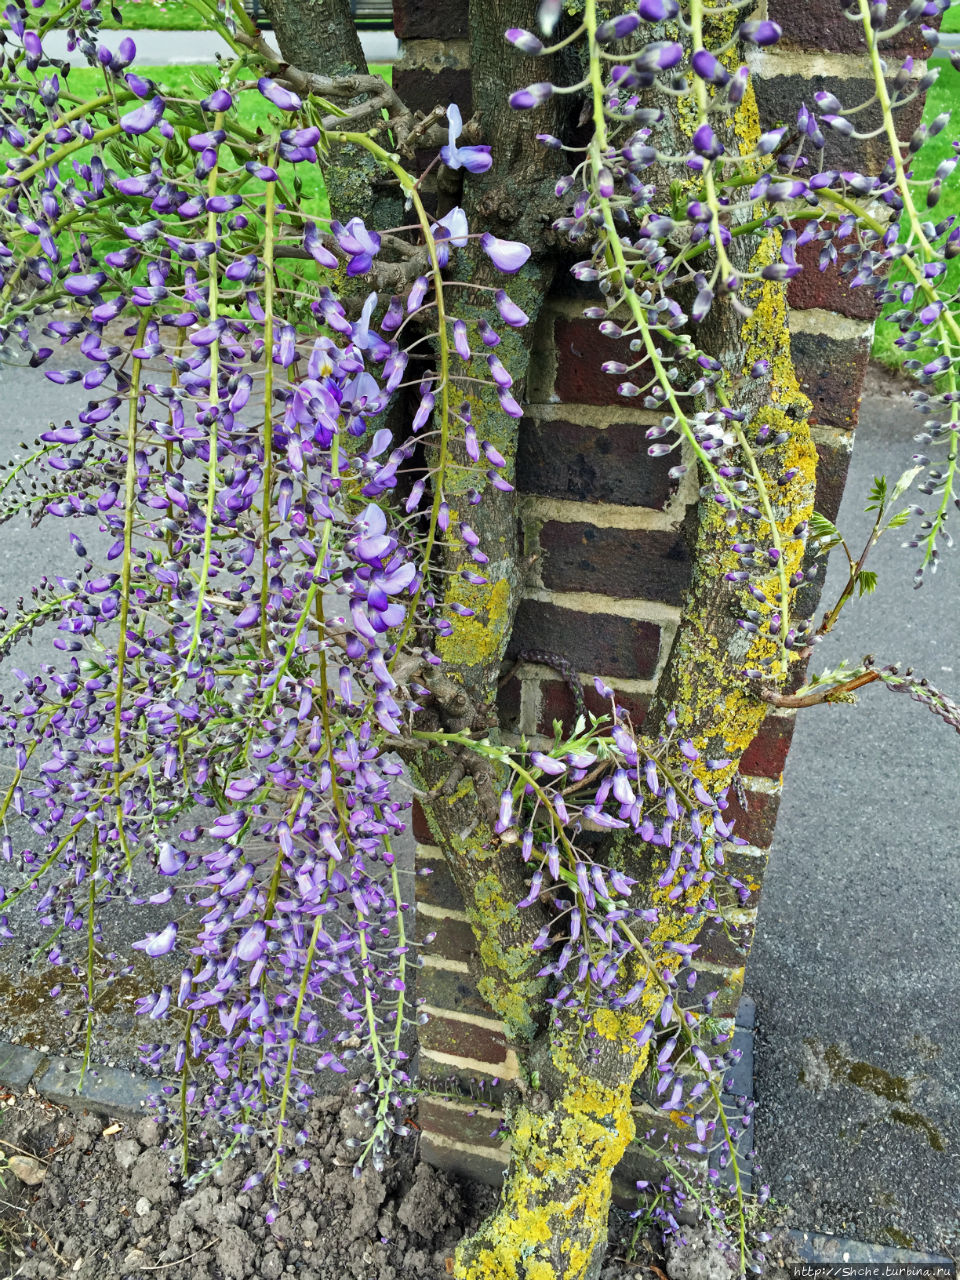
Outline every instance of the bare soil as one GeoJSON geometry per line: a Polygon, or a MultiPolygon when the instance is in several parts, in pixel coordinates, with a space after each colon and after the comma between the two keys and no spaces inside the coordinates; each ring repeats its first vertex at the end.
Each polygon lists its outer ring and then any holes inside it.
{"type": "MultiPolygon", "coordinates": [[[[0,1277],[4,1280],[124,1280],[155,1275],[167,1280],[283,1280],[442,1280],[457,1241],[490,1213],[496,1199],[493,1189],[447,1176],[417,1159],[415,1142],[399,1145],[394,1159],[381,1175],[367,1166],[359,1180],[353,1176],[353,1154],[344,1141],[362,1132],[350,1090],[315,1099],[309,1121],[310,1140],[302,1152],[311,1167],[280,1193],[280,1216],[267,1226],[263,1209],[272,1196],[268,1182],[245,1192],[241,1186],[252,1171],[263,1166],[262,1150],[231,1157],[194,1188],[187,1188],[170,1168],[170,1145],[162,1128],[149,1118],[122,1124],[91,1113],[73,1114],[33,1094],[0,1098],[0,1154],[40,1182],[26,1186],[9,1166],[0,1170],[0,1277]]],[[[620,1217],[603,1280],[654,1280],[653,1255],[629,1265],[622,1256],[631,1225],[620,1217]]]]}

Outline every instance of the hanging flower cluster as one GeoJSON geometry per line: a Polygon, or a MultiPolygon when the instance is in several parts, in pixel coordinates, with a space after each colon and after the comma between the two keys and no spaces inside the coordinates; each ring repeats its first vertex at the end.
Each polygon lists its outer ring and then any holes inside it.
{"type": "MultiPolygon", "coordinates": [[[[97,9],[84,1],[68,34],[104,78],[103,94],[85,102],[70,92],[69,72],[45,54],[43,38],[57,18],[55,5],[7,6],[13,82],[0,92],[5,161],[0,178],[0,341],[11,359],[23,352],[58,385],[79,385],[91,398],[73,422],[43,432],[30,456],[3,477],[3,513],[97,521],[110,540],[104,563],[97,565],[74,533],[75,570],[45,580],[5,625],[4,652],[45,625],[63,664],[18,674],[23,690],[0,711],[3,743],[14,768],[0,811],[30,824],[31,847],[2,850],[26,881],[5,903],[41,885],[37,909],[52,963],[70,965],[84,986],[89,1060],[99,968],[97,912],[110,899],[165,909],[170,920],[133,944],[166,977],[137,1007],[153,1034],[143,1056],[159,1073],[181,1077],[180,1110],[218,1118],[241,1139],[273,1131],[278,1163],[294,1150],[284,1131],[312,1094],[317,1070],[343,1071],[359,1055],[376,1078],[369,1149],[378,1165],[411,1097],[403,1038],[415,1018],[407,992],[411,947],[403,923],[411,895],[391,846],[409,819],[389,742],[404,732],[426,689],[402,682],[396,664],[403,648],[431,663],[431,638],[450,628],[425,588],[429,548],[448,526],[442,474],[411,484],[412,457],[424,440],[459,437],[478,484],[508,488],[502,454],[476,432],[439,368],[406,348],[430,340],[497,393],[507,414],[520,414],[497,350],[497,322],[483,325],[484,356],[469,350],[465,325],[447,306],[435,331],[443,268],[471,234],[460,208],[436,222],[425,213],[413,180],[367,136],[368,149],[404,183],[418,217],[427,270],[404,295],[382,300],[374,289],[357,308],[336,289],[337,273],[363,279],[376,269],[384,239],[359,218],[327,225],[293,194],[328,142],[311,106],[269,74],[250,80],[242,59],[224,65],[198,100],[167,96],[132,68],[137,50],[128,37],[113,50],[99,34],[97,9]],[[246,94],[264,98],[275,111],[266,132],[250,131],[238,110],[246,94]]],[[[490,164],[489,147],[456,147],[460,119],[451,107],[448,164],[476,172],[490,164]]],[[[506,274],[520,269],[530,249],[485,235],[481,249],[506,274]]],[[[522,326],[527,319],[502,288],[495,295],[503,325],[522,326]]],[[[480,568],[486,559],[465,522],[458,527],[480,568]]]]}

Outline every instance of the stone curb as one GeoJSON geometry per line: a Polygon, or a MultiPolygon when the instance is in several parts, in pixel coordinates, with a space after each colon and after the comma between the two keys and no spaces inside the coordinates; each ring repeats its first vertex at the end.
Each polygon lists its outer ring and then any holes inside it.
{"type": "Polygon", "coordinates": [[[944,1256],[906,1249],[863,1242],[832,1235],[795,1229],[786,1231],[787,1240],[795,1247],[797,1261],[833,1265],[856,1264],[939,1264],[955,1266],[954,1260],[944,1256]]]}
{"type": "Polygon", "coordinates": [[[162,1079],[152,1079],[127,1069],[90,1065],[81,1091],[77,1092],[82,1066],[81,1060],[48,1054],[23,1045],[0,1042],[0,1085],[21,1092],[32,1086],[35,1091],[53,1103],[73,1109],[83,1109],[118,1118],[135,1119],[145,1115],[151,1099],[156,1098],[164,1083],[162,1079]]]}

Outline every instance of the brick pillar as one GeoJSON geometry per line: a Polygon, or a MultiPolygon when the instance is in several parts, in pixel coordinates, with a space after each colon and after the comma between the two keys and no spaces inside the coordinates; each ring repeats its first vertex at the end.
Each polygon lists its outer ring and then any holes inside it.
{"type": "MultiPolygon", "coordinates": [[[[519,610],[508,659],[533,648],[561,653],[579,670],[588,708],[604,712],[593,690],[593,676],[603,676],[640,725],[669,654],[691,568],[683,524],[693,515],[694,472],[675,485],[666,474],[675,460],[649,458],[643,428],[660,420],[615,395],[616,380],[600,372],[601,361],[617,357],[616,346],[582,315],[585,297],[572,282],[561,282],[540,318],[519,441],[518,484],[526,554],[535,558],[529,591],[519,610]]],[[[430,1020],[421,1030],[420,1078],[448,1096],[425,1099],[420,1106],[423,1157],[445,1168],[497,1184],[509,1158],[499,1104],[518,1067],[501,1027],[475,990],[475,947],[460,897],[421,814],[415,825],[418,855],[417,904],[418,934],[437,933],[418,981],[430,1020]]],[[[836,264],[820,273],[816,242],[799,254],[806,271],[790,284],[792,350],[799,380],[813,405],[811,420],[819,457],[817,509],[833,520],[844,488],[876,312],[870,292],[848,289],[836,264]]],[[[717,925],[700,934],[698,995],[720,990],[713,1010],[731,1031],[740,997],[794,724],[794,712],[773,709],[740,762],[743,804],[730,793],[737,833],[748,845],[726,848],[727,866],[751,890],[745,905],[728,915],[740,925],[735,946],[717,925]]],[[[861,35],[834,0],[769,0],[770,16],[784,27],[783,44],[751,56],[762,128],[795,120],[798,107],[824,88],[849,101],[867,100],[874,90],[865,76],[861,35]]],[[[470,99],[465,0],[394,0],[403,56],[393,80],[403,98],[422,108],[457,100],[467,116],[470,99]]],[[[551,667],[523,661],[501,692],[501,721],[505,733],[552,734],[552,721],[573,722],[573,695],[551,667]]],[[[881,139],[864,144],[830,140],[825,168],[876,168],[885,158],[881,139]]],[[[634,1181],[656,1172],[636,1148],[625,1159],[614,1187],[619,1200],[635,1205],[634,1181]]],[[[638,1098],[637,1132],[670,1128],[663,1115],[638,1098]]],[[[820,580],[811,579],[799,603],[800,614],[815,611],[820,580]]],[[[917,125],[923,105],[915,101],[901,115],[901,133],[917,125]]],[[[893,52],[924,57],[924,47],[903,38],[893,52]]]]}

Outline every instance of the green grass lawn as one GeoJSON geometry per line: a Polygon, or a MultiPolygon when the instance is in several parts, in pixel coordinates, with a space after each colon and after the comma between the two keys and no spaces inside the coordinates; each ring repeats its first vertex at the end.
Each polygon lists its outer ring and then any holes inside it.
{"type": "MultiPolygon", "coordinates": [[[[162,92],[175,96],[192,96],[196,94],[199,76],[203,76],[204,68],[178,65],[158,66],[138,66],[137,70],[140,74],[155,81],[162,92]]],[[[315,165],[301,165],[298,171],[303,183],[301,206],[319,219],[329,216],[329,206],[321,173],[315,165]]],[[[276,117],[277,111],[269,102],[255,91],[243,93],[240,99],[240,119],[245,126],[252,128],[268,126],[270,115],[276,117]]],[[[91,98],[103,92],[103,75],[97,69],[76,67],[71,71],[68,82],[70,92],[84,98],[91,98]]],[[[384,64],[370,66],[371,73],[380,75],[389,81],[392,75],[392,66],[384,64]]],[[[82,161],[85,155],[84,151],[78,151],[75,158],[82,161]]],[[[205,92],[209,92],[210,84],[206,85],[205,92]]]]}
{"type": "Polygon", "coordinates": [[[203,16],[186,0],[114,0],[114,6],[122,13],[122,20],[119,25],[110,14],[109,5],[104,5],[104,27],[114,29],[203,30],[207,24],[203,16]]]}
{"type": "MultiPolygon", "coordinates": [[[[931,179],[940,161],[956,153],[952,142],[960,136],[960,76],[946,59],[932,64],[940,69],[940,76],[928,95],[923,118],[928,123],[944,112],[953,112],[951,121],[941,133],[926,143],[914,162],[913,173],[917,179],[931,179]]],[[[894,326],[884,323],[882,319],[878,322],[872,355],[890,368],[898,368],[906,358],[918,358],[923,352],[905,354],[893,344],[900,331],[894,326]]],[[[929,213],[930,220],[937,222],[960,213],[960,165],[944,183],[939,201],[929,213]]],[[[954,290],[960,288],[960,257],[948,264],[946,282],[954,290]]],[[[945,30],[960,30],[960,8],[947,12],[943,25],[945,30]]],[[[925,197],[922,193],[916,204],[920,210],[924,209],[925,197]]]]}

